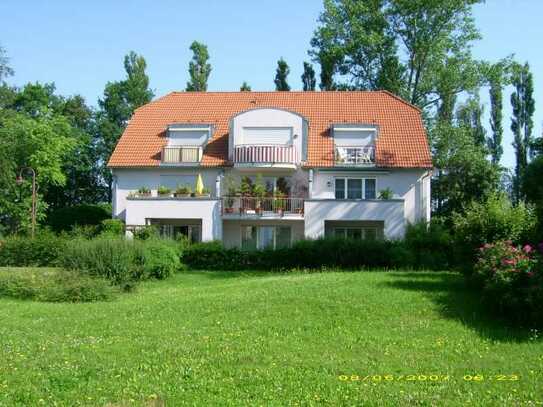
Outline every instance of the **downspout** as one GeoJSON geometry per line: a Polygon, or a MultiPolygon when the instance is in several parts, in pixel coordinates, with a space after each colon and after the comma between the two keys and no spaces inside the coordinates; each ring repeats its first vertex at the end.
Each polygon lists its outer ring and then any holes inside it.
{"type": "Polygon", "coordinates": [[[432,176],[432,170],[428,170],[421,178],[421,198],[422,202],[421,207],[424,209],[423,218],[426,222],[429,222],[431,218],[431,188],[427,197],[429,208],[426,207],[424,200],[424,195],[426,192],[425,185],[424,183],[426,179],[432,176]],[[428,210],[428,208],[430,213],[429,215],[428,210]]]}
{"type": "Polygon", "coordinates": [[[313,175],[314,177],[313,169],[311,169],[309,170],[308,189],[308,198],[311,199],[312,199],[313,195],[313,175]]]}

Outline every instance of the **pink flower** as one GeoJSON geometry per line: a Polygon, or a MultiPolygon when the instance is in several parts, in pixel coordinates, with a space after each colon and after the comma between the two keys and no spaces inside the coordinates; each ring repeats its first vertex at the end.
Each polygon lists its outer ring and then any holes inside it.
{"type": "Polygon", "coordinates": [[[517,262],[513,259],[503,259],[502,262],[503,265],[515,265],[516,263],[517,262]]]}
{"type": "Polygon", "coordinates": [[[529,253],[531,253],[533,249],[529,244],[527,244],[523,247],[523,251],[528,254],[529,253]]]}

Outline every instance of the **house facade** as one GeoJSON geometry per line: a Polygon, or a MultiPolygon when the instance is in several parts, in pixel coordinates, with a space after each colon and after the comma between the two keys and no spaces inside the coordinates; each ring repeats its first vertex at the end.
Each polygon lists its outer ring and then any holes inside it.
{"type": "Polygon", "coordinates": [[[128,233],[146,225],[157,225],[163,234],[170,236],[184,235],[194,241],[221,240],[225,246],[247,248],[285,247],[300,239],[328,236],[371,239],[378,238],[397,239],[404,235],[407,223],[430,219],[430,192],[431,158],[420,110],[388,92],[174,92],[137,109],[117,145],[108,164],[113,174],[113,214],[125,222],[128,233]]]}

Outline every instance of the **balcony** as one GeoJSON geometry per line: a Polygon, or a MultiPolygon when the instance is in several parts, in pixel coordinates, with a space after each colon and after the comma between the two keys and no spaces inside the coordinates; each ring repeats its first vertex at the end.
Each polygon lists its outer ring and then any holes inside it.
{"type": "Polygon", "coordinates": [[[296,150],[294,146],[273,145],[239,145],[234,147],[234,155],[233,160],[235,165],[240,166],[270,166],[270,167],[274,166],[288,168],[296,165],[299,160],[296,150]]]}
{"type": "Polygon", "coordinates": [[[335,157],[334,157],[336,165],[373,165],[375,162],[375,146],[336,146],[335,149],[335,157]]]}
{"type": "Polygon", "coordinates": [[[164,147],[162,151],[162,163],[167,164],[189,164],[200,163],[202,156],[202,148],[198,146],[171,146],[167,147],[164,147]]]}
{"type": "Polygon", "coordinates": [[[245,217],[249,218],[256,217],[269,217],[273,218],[294,217],[303,217],[304,211],[304,198],[278,197],[266,197],[262,198],[250,197],[233,197],[227,196],[222,198],[222,212],[224,217],[233,218],[245,217]]]}

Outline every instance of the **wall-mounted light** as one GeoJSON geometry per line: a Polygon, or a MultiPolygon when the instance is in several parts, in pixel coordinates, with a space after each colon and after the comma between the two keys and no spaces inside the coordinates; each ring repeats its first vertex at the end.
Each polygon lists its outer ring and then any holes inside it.
{"type": "Polygon", "coordinates": [[[332,186],[332,181],[328,180],[326,184],[328,188],[331,188],[332,186]]]}

